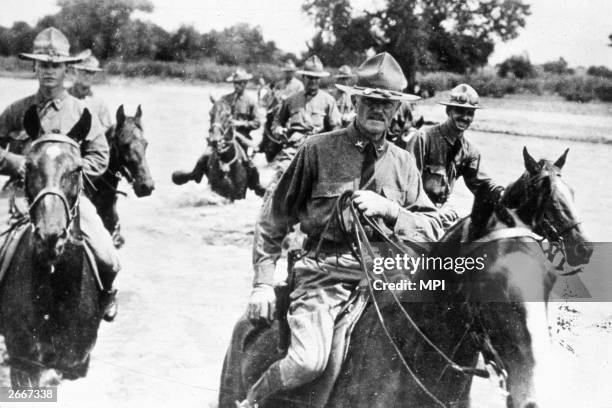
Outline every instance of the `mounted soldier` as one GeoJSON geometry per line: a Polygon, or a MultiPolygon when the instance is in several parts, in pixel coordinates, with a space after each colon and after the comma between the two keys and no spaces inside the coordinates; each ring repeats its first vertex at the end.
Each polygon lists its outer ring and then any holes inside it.
{"type": "Polygon", "coordinates": [[[253,323],[270,322],[275,314],[274,270],[281,253],[281,242],[293,225],[299,222],[302,230],[308,237],[305,244],[306,255],[295,263],[293,270],[293,286],[287,318],[291,332],[289,348],[285,357],[273,363],[250,389],[239,407],[257,407],[268,397],[278,392],[293,389],[314,380],[323,372],[329,359],[336,318],[363,277],[358,262],[351,253],[350,244],[343,239],[340,225],[330,220],[338,197],[347,191],[354,190],[352,198],[357,207],[365,214],[376,218],[401,239],[423,242],[438,240],[443,230],[436,209],[423,191],[420,175],[411,154],[386,141],[386,133],[401,100],[416,100],[416,96],[402,93],[407,81],[399,65],[391,55],[383,52],[365,61],[358,69],[356,86],[337,85],[339,89],[351,94],[356,113],[356,119],[346,128],[311,137],[305,140],[269,198],[265,200],[256,224],[253,248],[254,276],[252,291],[247,309],[247,316],[253,323]]]}
{"type": "MultiPolygon", "coordinates": [[[[97,116],[105,131],[109,129],[114,123],[113,119],[107,105],[103,99],[93,93],[92,86],[95,82],[99,74],[103,71],[97,58],[93,55],[89,55],[86,59],[79,63],[72,65],[74,73],[74,78],[73,85],[67,90],[69,94],[84,101],[91,112],[97,116]]],[[[90,50],[85,50],[84,55],[90,54],[90,50]]]]}
{"type": "Polygon", "coordinates": [[[276,87],[278,94],[277,94],[281,101],[286,99],[290,96],[296,93],[304,90],[304,85],[302,81],[295,77],[295,75],[297,68],[292,59],[288,59],[282,67],[281,70],[283,74],[283,78],[278,83],[276,87]]]}
{"type": "MultiPolygon", "coordinates": [[[[34,61],[34,67],[39,84],[39,89],[37,93],[19,100],[8,106],[0,116],[0,144],[4,147],[11,142],[11,135],[23,133],[23,118],[26,111],[34,104],[37,108],[37,112],[43,129],[50,133],[66,134],[80,118],[87,106],[84,102],[70,95],[64,88],[64,80],[67,73],[68,66],[82,61],[83,57],[70,56],[68,39],[58,29],[51,27],[40,32],[34,39],[33,53],[20,53],[20,59],[34,61]]],[[[112,321],[118,311],[115,300],[116,291],[113,287],[113,282],[120,269],[118,254],[109,235],[89,198],[84,194],[79,201],[79,224],[81,235],[90,248],[96,261],[104,289],[103,302],[105,320],[112,321]]],[[[83,162],[83,172],[85,179],[93,180],[102,175],[108,166],[109,158],[109,147],[104,134],[104,130],[96,115],[92,115],[91,127],[81,146],[83,162]]],[[[25,156],[26,146],[22,145],[21,149],[17,151],[0,150],[0,174],[7,175],[16,181],[22,182],[25,172],[25,156]]]]}
{"type": "Polygon", "coordinates": [[[449,101],[439,103],[446,107],[447,119],[444,123],[432,126],[418,132],[408,142],[406,149],[414,154],[417,166],[422,174],[424,189],[431,200],[440,207],[444,205],[453,191],[455,182],[459,177],[463,178],[468,189],[475,195],[481,186],[488,190],[490,199],[496,203],[504,189],[496,184],[481,170],[480,165],[481,156],[476,147],[465,138],[464,132],[470,127],[477,109],[481,109],[477,92],[470,86],[466,84],[461,84],[451,90],[449,101]]]}
{"type": "MultiPolygon", "coordinates": [[[[251,158],[252,148],[252,138],[251,131],[258,129],[261,124],[257,114],[258,109],[256,101],[252,97],[245,93],[246,87],[248,82],[253,76],[240,67],[225,81],[233,83],[235,91],[220,98],[231,108],[232,122],[236,139],[242,150],[241,155],[246,166],[249,175],[249,179],[253,181],[251,187],[258,195],[262,196],[265,190],[260,184],[259,179],[259,173],[251,158]]],[[[211,147],[208,145],[204,153],[196,163],[195,167],[191,172],[175,171],[172,175],[172,181],[179,186],[192,180],[198,183],[201,181],[206,171],[208,160],[211,154],[211,147]]],[[[211,116],[210,124],[212,127],[213,121],[211,116]]],[[[210,110],[212,116],[213,109],[210,110]]]]}
{"type": "MultiPolygon", "coordinates": [[[[342,127],[346,127],[354,120],[355,114],[354,108],[349,94],[337,88],[336,95],[336,102],[341,118],[342,127]]],[[[353,74],[349,66],[344,65],[339,68],[338,73],[334,77],[336,84],[345,85],[351,85],[350,83],[355,76],[353,74]]]]}

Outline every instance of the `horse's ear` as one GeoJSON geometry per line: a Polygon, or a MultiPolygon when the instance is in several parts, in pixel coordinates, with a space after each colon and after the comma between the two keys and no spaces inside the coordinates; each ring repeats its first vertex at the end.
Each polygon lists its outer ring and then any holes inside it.
{"type": "Polygon", "coordinates": [[[25,130],[29,137],[33,140],[37,139],[43,132],[42,131],[40,120],[37,111],[36,105],[32,105],[25,113],[23,119],[23,125],[25,130]]]}
{"type": "Polygon", "coordinates": [[[117,127],[121,127],[123,124],[125,120],[125,116],[124,109],[123,105],[120,105],[116,113],[116,121],[117,127]]]}
{"type": "Polygon", "coordinates": [[[137,110],[135,116],[136,119],[141,119],[142,115],[142,112],[141,105],[138,105],[137,110]]]}
{"type": "Polygon", "coordinates": [[[528,152],[526,147],[524,147],[523,151],[524,163],[526,170],[531,174],[535,174],[539,171],[537,162],[536,161],[528,152]]]}
{"type": "Polygon", "coordinates": [[[565,163],[567,157],[568,151],[569,153],[569,149],[568,147],[558,160],[553,164],[560,169],[562,169],[565,163]]]}
{"type": "Polygon", "coordinates": [[[67,136],[79,142],[85,138],[89,132],[91,128],[92,118],[91,114],[87,108],[85,108],[79,120],[68,133],[67,136]]]}
{"type": "Polygon", "coordinates": [[[214,98],[211,93],[209,96],[210,100],[213,105],[217,102],[215,98],[214,98]]]}

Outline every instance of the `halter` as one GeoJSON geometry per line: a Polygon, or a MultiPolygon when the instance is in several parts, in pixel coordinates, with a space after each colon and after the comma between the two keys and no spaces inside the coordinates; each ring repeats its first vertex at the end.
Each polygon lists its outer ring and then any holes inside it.
{"type": "MultiPolygon", "coordinates": [[[[77,198],[72,206],[69,204],[65,194],[59,188],[53,187],[46,187],[40,190],[30,204],[28,210],[30,219],[33,219],[33,212],[37,205],[47,196],[55,196],[59,198],[63,206],[67,221],[64,230],[67,232],[71,227],[78,213],[78,209],[80,201],[80,197],[82,190],[81,178],[83,173],[81,171],[79,175],[79,181],[77,189],[77,198]]],[[[80,145],[68,136],[58,135],[53,134],[45,136],[33,142],[32,147],[45,143],[59,143],[68,144],[80,150],[80,145]]]]}

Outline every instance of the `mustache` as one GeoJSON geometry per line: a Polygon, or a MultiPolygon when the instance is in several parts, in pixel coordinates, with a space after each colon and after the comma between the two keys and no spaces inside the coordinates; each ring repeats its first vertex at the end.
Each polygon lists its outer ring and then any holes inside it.
{"type": "Polygon", "coordinates": [[[369,119],[383,121],[385,120],[385,116],[381,113],[374,112],[367,115],[367,119],[369,119]]]}

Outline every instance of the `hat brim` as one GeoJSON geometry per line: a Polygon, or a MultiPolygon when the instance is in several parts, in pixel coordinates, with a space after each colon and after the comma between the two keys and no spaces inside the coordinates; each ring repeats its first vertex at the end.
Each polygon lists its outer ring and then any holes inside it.
{"type": "Polygon", "coordinates": [[[281,71],[284,72],[293,72],[297,71],[297,68],[294,68],[285,67],[281,68],[281,71]]]}
{"type": "Polygon", "coordinates": [[[372,88],[352,86],[348,86],[339,84],[335,84],[336,87],[344,92],[348,93],[350,95],[356,95],[371,98],[385,100],[410,101],[415,101],[421,99],[419,96],[400,92],[376,88],[372,88]]]}
{"type": "Polygon", "coordinates": [[[319,72],[302,70],[298,70],[297,69],[296,74],[300,75],[307,76],[322,78],[329,77],[330,73],[326,71],[321,71],[319,72]]]}
{"type": "Polygon", "coordinates": [[[18,57],[23,60],[40,61],[44,62],[57,63],[62,63],[73,64],[81,62],[85,59],[78,56],[77,57],[65,56],[54,56],[43,54],[19,53],[18,57]]]}
{"type": "Polygon", "coordinates": [[[350,74],[352,75],[346,74],[340,74],[332,76],[334,77],[332,78],[336,79],[349,79],[354,78],[357,76],[350,74]]]}
{"type": "Polygon", "coordinates": [[[226,82],[239,82],[248,81],[252,79],[253,77],[253,75],[249,75],[242,77],[237,77],[231,76],[226,79],[226,82]]]}
{"type": "Polygon", "coordinates": [[[474,109],[482,109],[482,107],[480,106],[476,106],[467,104],[463,104],[451,102],[437,102],[441,105],[446,106],[450,106],[463,108],[474,109]]]}

